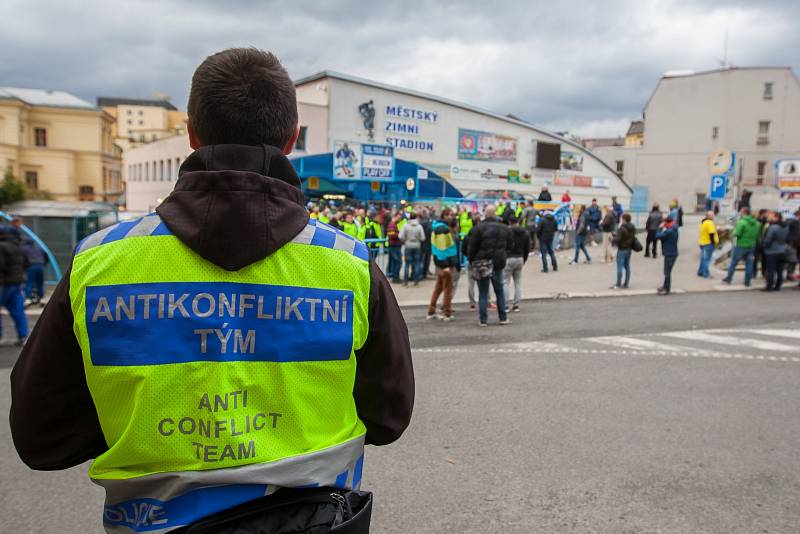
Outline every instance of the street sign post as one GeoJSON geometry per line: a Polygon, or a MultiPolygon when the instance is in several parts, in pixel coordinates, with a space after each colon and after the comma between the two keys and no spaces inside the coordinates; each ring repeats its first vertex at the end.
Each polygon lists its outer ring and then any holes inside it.
{"type": "Polygon", "coordinates": [[[710,181],[709,198],[713,200],[723,200],[726,196],[727,192],[728,178],[726,175],[713,175],[710,181]]]}

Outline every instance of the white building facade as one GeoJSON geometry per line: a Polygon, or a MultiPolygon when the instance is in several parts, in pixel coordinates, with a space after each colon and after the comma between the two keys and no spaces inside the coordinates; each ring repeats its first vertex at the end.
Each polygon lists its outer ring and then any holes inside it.
{"type": "Polygon", "coordinates": [[[663,206],[672,198],[677,198],[686,209],[702,209],[709,190],[710,175],[708,163],[710,153],[725,150],[735,151],[737,160],[734,171],[736,186],[731,188],[730,202],[735,189],[747,188],[753,192],[752,207],[776,209],[779,203],[779,193],[776,183],[775,161],[800,157],[800,83],[790,68],[731,68],[709,72],[668,75],[662,77],[644,109],[644,144],[638,147],[598,147],[592,151],[614,169],[618,169],[629,185],[648,187],[649,203],[658,202],[663,206]]]}
{"type": "Polygon", "coordinates": [[[177,135],[129,149],[123,153],[123,165],[125,169],[126,191],[126,208],[133,215],[152,212],[172,190],[177,179],[180,166],[192,151],[187,135],[177,135]]]}
{"type": "MultiPolygon", "coordinates": [[[[346,144],[360,156],[359,145],[392,145],[396,158],[416,163],[443,177],[464,194],[501,190],[511,190],[530,197],[538,195],[543,185],[547,185],[555,202],[568,190],[574,202],[588,204],[594,197],[602,204],[610,204],[613,195],[626,207],[633,191],[612,169],[590,151],[578,144],[537,128],[525,122],[438,97],[331,72],[324,72],[296,81],[296,87],[301,134],[291,157],[333,153],[346,144]]],[[[124,157],[127,174],[127,198],[129,212],[151,211],[172,189],[180,162],[191,152],[186,136],[175,136],[129,150],[124,157]]]]}
{"type": "Polygon", "coordinates": [[[587,203],[596,197],[602,203],[609,203],[612,195],[626,205],[632,191],[612,169],[588,150],[576,143],[535,127],[523,121],[438,97],[332,72],[322,72],[296,82],[300,122],[308,138],[306,151],[296,151],[295,155],[334,152],[345,142],[350,146],[364,144],[389,144],[395,148],[395,157],[419,164],[448,180],[463,193],[510,189],[525,195],[537,195],[547,184],[554,199],[558,200],[564,191],[569,190],[574,201],[587,203]],[[556,169],[537,167],[537,152],[542,142],[560,154],[563,165],[556,169]]]}

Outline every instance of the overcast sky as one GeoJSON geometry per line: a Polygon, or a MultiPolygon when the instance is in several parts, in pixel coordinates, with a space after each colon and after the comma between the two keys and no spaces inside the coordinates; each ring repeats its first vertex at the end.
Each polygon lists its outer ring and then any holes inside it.
{"type": "Polygon", "coordinates": [[[354,1],[178,0],[3,0],[0,4],[0,85],[66,90],[93,102],[96,96],[150,97],[156,91],[171,95],[174,103],[184,109],[192,71],[209,53],[233,46],[255,46],[276,52],[294,79],[328,69],[439,95],[502,113],[511,113],[546,128],[590,136],[623,135],[631,119],[636,119],[663,71],[681,69],[706,70],[718,67],[723,57],[725,32],[729,33],[728,62],[738,66],[771,65],[790,66],[800,73],[800,0],[719,1],[595,0],[586,2],[523,0],[358,2],[354,1]]]}

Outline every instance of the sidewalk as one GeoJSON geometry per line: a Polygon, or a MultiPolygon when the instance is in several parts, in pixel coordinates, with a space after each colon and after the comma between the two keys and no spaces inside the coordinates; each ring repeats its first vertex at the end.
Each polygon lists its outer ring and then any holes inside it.
{"type": "MultiPolygon", "coordinates": [[[[663,281],[663,258],[660,254],[656,259],[644,257],[644,253],[634,253],[631,262],[631,281],[629,290],[610,290],[616,279],[616,265],[613,260],[607,264],[602,263],[602,246],[587,248],[593,260],[591,264],[586,264],[582,253],[580,258],[581,264],[569,265],[569,261],[574,257],[574,248],[557,252],[558,272],[541,273],[542,265],[541,258],[538,252],[530,255],[523,271],[523,299],[543,299],[589,297],[611,297],[648,294],[654,294],[663,281]]],[[[744,273],[742,262],[735,274],[732,285],[721,283],[726,272],[712,266],[712,279],[704,279],[696,275],[699,263],[699,248],[694,245],[695,237],[693,230],[681,234],[680,254],[672,274],[672,292],[676,293],[760,289],[763,285],[763,279],[755,278],[750,289],[743,286],[744,273]]],[[[404,306],[428,305],[436,277],[430,277],[417,287],[404,287],[400,284],[392,284],[399,303],[404,306]]],[[[453,303],[468,303],[466,271],[463,270],[453,303]]],[[[474,293],[477,300],[477,285],[474,293]]]]}

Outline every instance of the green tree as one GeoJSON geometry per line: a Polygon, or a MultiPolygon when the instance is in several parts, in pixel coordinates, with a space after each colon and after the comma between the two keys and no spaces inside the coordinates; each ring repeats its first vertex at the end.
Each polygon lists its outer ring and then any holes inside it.
{"type": "Polygon", "coordinates": [[[2,182],[0,185],[0,206],[4,207],[12,203],[25,200],[27,196],[27,191],[24,185],[15,179],[15,178],[10,172],[6,172],[2,182]]]}

